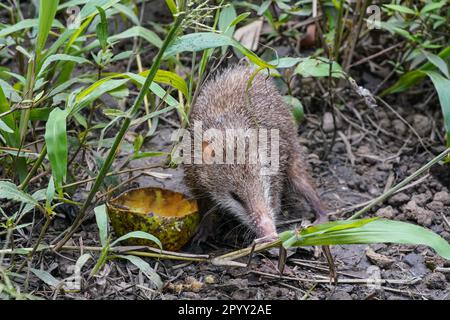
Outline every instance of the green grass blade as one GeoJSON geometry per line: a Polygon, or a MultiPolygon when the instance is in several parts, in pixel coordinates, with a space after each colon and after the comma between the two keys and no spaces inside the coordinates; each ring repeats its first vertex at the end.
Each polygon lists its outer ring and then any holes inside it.
{"type": "Polygon", "coordinates": [[[80,17],[81,21],[82,21],[92,15],[95,15],[98,11],[97,12],[97,7],[101,7],[104,11],[116,4],[120,2],[122,0],[88,0],[80,12],[80,17]]]}
{"type": "Polygon", "coordinates": [[[437,72],[433,71],[424,71],[431,79],[438,94],[439,99],[444,119],[444,123],[446,131],[447,141],[447,146],[450,146],[450,81],[437,72]]]}
{"type": "Polygon", "coordinates": [[[36,46],[36,55],[38,61],[40,56],[43,50],[53,23],[59,2],[59,0],[41,0],[39,10],[39,25],[37,41],[36,46]]]}
{"type": "MultiPolygon", "coordinates": [[[[135,26],[121,33],[109,37],[108,40],[109,43],[113,43],[120,40],[125,39],[136,37],[139,37],[145,40],[158,48],[160,48],[162,44],[162,41],[157,34],[150,30],[140,26],[135,26]]],[[[92,46],[93,46],[97,43],[93,43],[92,46]]]]}
{"type": "Polygon", "coordinates": [[[50,56],[43,62],[43,63],[39,71],[38,72],[37,78],[39,78],[46,72],[47,68],[55,62],[60,61],[71,61],[80,64],[87,63],[85,64],[90,64],[92,63],[88,60],[82,57],[74,56],[63,54],[55,54],[50,56]]]}
{"type": "Polygon", "coordinates": [[[136,238],[148,240],[153,242],[159,246],[162,250],[162,245],[159,239],[152,235],[148,233],[141,231],[132,231],[120,237],[113,242],[112,241],[111,247],[115,246],[118,243],[125,240],[132,238],[136,238]]]}
{"type": "Polygon", "coordinates": [[[426,52],[425,50],[424,54],[429,61],[430,62],[437,68],[448,78],[450,78],[449,71],[447,64],[442,58],[429,52],[426,52]]]}
{"type": "Polygon", "coordinates": [[[20,96],[17,92],[10,84],[5,81],[0,79],[0,89],[2,89],[3,95],[9,99],[13,102],[19,102],[22,100],[20,96]]]}
{"type": "MultiPolygon", "coordinates": [[[[393,93],[397,93],[405,91],[411,87],[418,83],[424,78],[426,77],[425,71],[431,71],[436,69],[435,64],[428,62],[416,70],[410,71],[401,76],[397,82],[387,89],[383,91],[380,95],[382,97],[393,93]]],[[[450,45],[441,51],[437,56],[441,58],[442,60],[447,61],[450,57],[450,45]]]]}
{"type": "Polygon", "coordinates": [[[96,221],[99,231],[100,242],[103,248],[104,247],[108,244],[108,222],[106,210],[106,205],[102,204],[104,205],[99,206],[94,209],[96,221]]]}
{"type": "Polygon", "coordinates": [[[10,182],[6,181],[0,181],[0,199],[5,199],[33,205],[34,206],[38,205],[38,202],[33,197],[26,193],[18,189],[18,187],[14,184],[10,182]]]}
{"type": "MultiPolygon", "coordinates": [[[[186,81],[177,74],[166,70],[161,70],[160,68],[155,76],[154,81],[156,82],[170,85],[183,93],[183,94],[187,99],[188,95],[188,87],[186,81]]],[[[148,70],[139,74],[142,76],[145,77],[148,75],[148,70]]]]}
{"type": "MultiPolygon", "coordinates": [[[[307,229],[316,228],[320,226],[315,226],[302,230],[298,232],[294,230],[285,232],[280,235],[280,239],[282,240],[285,247],[294,246],[336,245],[343,244],[360,244],[383,243],[396,243],[405,244],[426,245],[432,248],[441,256],[450,260],[450,244],[438,235],[430,230],[413,224],[397,221],[382,219],[378,219],[366,222],[368,219],[352,220],[365,222],[361,225],[349,228],[342,228],[342,223],[328,229],[321,232],[312,233],[307,229]]],[[[331,225],[336,224],[332,222],[331,225]]]]}
{"type": "Polygon", "coordinates": [[[66,110],[62,110],[56,107],[50,114],[46,126],[45,135],[44,135],[48,153],[48,157],[50,161],[52,172],[57,190],[59,190],[66,176],[67,168],[68,148],[67,143],[66,120],[68,114],[66,110]]]}
{"type": "MultiPolygon", "coordinates": [[[[0,38],[4,38],[9,35],[22,30],[31,28],[38,27],[39,23],[39,19],[25,19],[13,25],[4,28],[0,30],[0,38]]],[[[61,29],[65,27],[59,22],[55,20],[54,19],[51,26],[54,27],[61,29]]]]}

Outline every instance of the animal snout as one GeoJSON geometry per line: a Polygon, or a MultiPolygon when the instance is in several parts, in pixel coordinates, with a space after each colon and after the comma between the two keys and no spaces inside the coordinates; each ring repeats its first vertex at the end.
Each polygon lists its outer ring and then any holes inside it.
{"type": "Polygon", "coordinates": [[[278,236],[273,220],[267,217],[262,217],[259,222],[260,225],[258,227],[259,231],[259,237],[270,238],[274,238],[278,237],[278,236]]]}

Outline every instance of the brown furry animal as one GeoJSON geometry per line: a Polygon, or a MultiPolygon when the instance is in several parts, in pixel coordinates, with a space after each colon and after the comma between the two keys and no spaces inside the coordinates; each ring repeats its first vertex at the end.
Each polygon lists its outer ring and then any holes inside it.
{"type": "MultiPolygon", "coordinates": [[[[293,117],[271,79],[260,73],[255,76],[248,90],[248,82],[254,71],[251,67],[244,66],[234,66],[221,72],[213,79],[206,83],[193,107],[190,117],[192,140],[200,139],[201,145],[197,145],[201,154],[200,158],[192,156],[192,164],[185,165],[185,178],[188,185],[197,197],[207,197],[221,208],[227,210],[237,217],[261,238],[274,238],[277,234],[275,223],[277,216],[281,211],[283,193],[289,192],[304,196],[316,213],[316,221],[326,221],[326,216],[319,197],[314,188],[303,161],[293,117]],[[239,141],[227,151],[227,145],[222,147],[215,145],[220,139],[203,137],[194,130],[195,124],[201,122],[203,131],[214,128],[217,133],[222,133],[225,140],[227,136],[226,130],[231,129],[279,130],[279,147],[278,170],[275,174],[265,175],[262,171],[265,166],[260,163],[250,163],[249,158],[250,149],[249,140],[239,141]],[[237,160],[239,147],[245,150],[245,163],[224,164],[215,162],[226,159],[229,154],[237,160]],[[198,163],[202,160],[213,164],[198,163]]],[[[266,144],[269,149],[273,138],[270,134],[266,144]]],[[[259,144],[264,145],[264,141],[258,139],[259,144]]],[[[195,142],[191,145],[195,148],[195,142]]]]}

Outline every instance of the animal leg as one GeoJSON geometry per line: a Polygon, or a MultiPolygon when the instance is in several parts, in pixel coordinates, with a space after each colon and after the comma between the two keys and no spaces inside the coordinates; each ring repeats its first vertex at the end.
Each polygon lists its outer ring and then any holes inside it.
{"type": "Polygon", "coordinates": [[[289,181],[295,192],[305,197],[307,201],[311,206],[314,211],[315,215],[315,224],[326,222],[329,221],[325,211],[325,208],[314,186],[311,178],[303,161],[299,152],[294,152],[293,156],[290,158],[290,162],[288,165],[287,174],[289,181]]]}

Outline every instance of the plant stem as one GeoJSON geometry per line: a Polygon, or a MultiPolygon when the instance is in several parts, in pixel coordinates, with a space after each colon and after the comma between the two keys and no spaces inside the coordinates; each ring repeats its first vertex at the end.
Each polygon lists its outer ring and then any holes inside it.
{"type": "Polygon", "coordinates": [[[446,150],[437,156],[425,165],[406,178],[398,184],[390,189],[386,192],[378,197],[374,199],[367,205],[350,217],[348,220],[352,220],[357,218],[371,209],[378,204],[382,202],[403,187],[409,183],[417,177],[422,174],[435,164],[444,158],[448,154],[450,153],[450,148],[447,148],[446,150]]]}
{"type": "Polygon", "coordinates": [[[18,273],[25,267],[26,263],[32,259],[47,231],[49,226],[52,219],[47,214],[46,219],[46,221],[44,225],[34,246],[28,256],[28,259],[24,260],[23,262],[18,268],[16,272],[18,273]]]}
{"type": "Polygon", "coordinates": [[[334,58],[337,62],[339,59],[339,52],[341,44],[341,40],[344,22],[343,24],[343,17],[344,1],[342,0],[338,3],[340,3],[338,11],[337,23],[334,46],[334,53],[333,51],[334,58]]]}
{"type": "Polygon", "coordinates": [[[175,36],[185,16],[185,1],[180,1],[180,12],[171,28],[158,53],[153,63],[145,82],[140,90],[139,94],[129,112],[129,116],[125,118],[112,146],[91,190],[90,191],[84,204],[69,230],[62,240],[56,245],[55,250],[58,251],[70,238],[75,232],[81,224],[89,206],[90,206],[95,195],[103,181],[113,162],[117,153],[119,145],[121,144],[123,137],[127,131],[130,124],[138,112],[141,105],[150,86],[153,81],[161,62],[163,54],[175,36]]]}
{"type": "Polygon", "coordinates": [[[47,147],[45,143],[43,147],[44,148],[42,148],[38,158],[36,160],[32,168],[27,175],[22,183],[20,184],[19,189],[22,190],[26,189],[27,186],[30,181],[34,176],[37,170],[42,163],[47,153],[47,147]]]}

